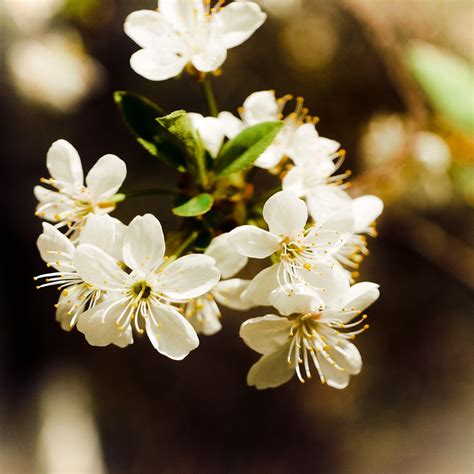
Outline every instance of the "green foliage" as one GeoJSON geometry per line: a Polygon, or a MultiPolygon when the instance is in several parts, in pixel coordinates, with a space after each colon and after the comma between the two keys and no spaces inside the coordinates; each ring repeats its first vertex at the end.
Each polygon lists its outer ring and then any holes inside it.
{"type": "Polygon", "coordinates": [[[184,145],[171,133],[164,127],[158,123],[156,119],[164,115],[164,111],[160,107],[149,100],[139,95],[126,92],[118,91],[114,93],[114,99],[128,127],[136,137],[137,141],[152,155],[158,158],[169,165],[180,171],[184,171],[186,163],[186,150],[184,145]]]}
{"type": "Polygon", "coordinates": [[[211,195],[206,193],[202,193],[194,197],[185,203],[173,209],[173,214],[183,217],[192,217],[202,215],[208,212],[212,208],[214,200],[211,195]]]}
{"type": "Polygon", "coordinates": [[[407,59],[408,65],[436,111],[447,119],[451,120],[453,124],[474,135],[474,66],[462,58],[454,55],[428,44],[420,42],[414,42],[408,50],[407,59]]]}
{"type": "Polygon", "coordinates": [[[283,122],[265,122],[248,128],[243,131],[224,145],[218,157],[216,158],[214,168],[216,173],[220,176],[225,176],[245,169],[252,165],[273,141],[282,127],[283,122]]]}
{"type": "Polygon", "coordinates": [[[197,178],[200,183],[205,187],[207,186],[207,175],[205,151],[201,141],[192,127],[191,122],[187,114],[184,110],[178,110],[166,116],[160,117],[155,120],[184,145],[187,153],[187,168],[190,173],[197,178]]]}

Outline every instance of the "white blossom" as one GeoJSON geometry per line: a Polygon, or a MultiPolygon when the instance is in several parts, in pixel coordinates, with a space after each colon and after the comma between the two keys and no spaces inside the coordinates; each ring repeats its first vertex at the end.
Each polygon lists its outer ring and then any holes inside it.
{"type": "MultiPolygon", "coordinates": [[[[74,262],[75,246],[66,236],[49,223],[43,223],[43,232],[37,240],[38,249],[47,266],[57,270],[37,276],[35,280],[44,279],[45,283],[41,284],[37,288],[52,286],[57,286],[61,292],[56,308],[56,319],[64,330],[70,331],[75,325],[80,314],[94,306],[105,298],[105,292],[85,282],[77,272],[74,262]]],[[[117,261],[121,261],[121,248],[125,226],[119,221],[107,215],[90,215],[88,217],[79,238],[79,244],[92,244],[110,253],[117,261]]]]}
{"type": "Polygon", "coordinates": [[[87,186],[84,186],[83,170],[80,158],[75,148],[65,140],[58,140],[52,144],[47,155],[47,167],[51,178],[42,178],[42,182],[51,186],[58,191],[53,191],[40,186],[34,187],[34,193],[39,202],[36,211],[36,215],[56,224],[57,228],[68,226],[68,235],[76,236],[78,232],[84,223],[84,219],[91,213],[100,214],[109,213],[115,209],[115,203],[112,199],[122,184],[126,176],[126,165],[121,159],[114,155],[108,154],[99,159],[89,172],[85,180],[87,186]]]}
{"type": "Polygon", "coordinates": [[[267,90],[253,93],[245,101],[240,111],[240,119],[229,112],[221,112],[218,117],[222,123],[227,138],[233,138],[245,128],[267,121],[277,121],[283,119],[284,125],[274,141],[256,161],[255,166],[267,169],[277,166],[285,155],[296,162],[301,163],[313,158],[321,162],[321,166],[325,167],[329,165],[326,155],[333,153],[340,147],[339,143],[319,136],[312,119],[308,114],[308,109],[304,108],[302,97],[297,97],[296,102],[296,109],[284,118],[283,110],[287,102],[293,98],[289,95],[276,99],[274,91],[267,90]]]}
{"type": "Polygon", "coordinates": [[[206,335],[212,335],[219,331],[222,327],[220,322],[221,314],[218,304],[237,310],[244,310],[249,309],[252,305],[241,300],[241,295],[247,288],[250,281],[237,278],[232,278],[244,268],[248,261],[247,257],[243,256],[230,247],[228,241],[228,233],[227,233],[214,238],[204,254],[214,258],[216,266],[221,275],[221,280],[206,294],[190,301],[184,306],[184,314],[191,323],[197,332],[206,335]]]}
{"type": "Polygon", "coordinates": [[[85,282],[102,291],[107,291],[107,299],[79,316],[77,327],[83,333],[90,344],[96,346],[105,346],[112,343],[122,347],[133,343],[132,325],[139,334],[146,331],[148,338],[157,351],[175,360],[181,360],[200,344],[194,329],[173,304],[182,303],[205,294],[218,282],[220,275],[214,264],[214,260],[210,256],[194,254],[187,255],[170,262],[165,257],[165,242],[160,222],[153,215],[147,214],[135,218],[125,230],[122,249],[123,265],[99,247],[88,244],[80,244],[74,255],[74,262],[78,272],[85,282]]]}
{"type": "Polygon", "coordinates": [[[272,290],[279,286],[300,282],[313,286],[318,291],[331,294],[339,291],[340,285],[344,285],[347,278],[342,268],[335,264],[332,255],[340,249],[350,237],[353,227],[353,218],[349,211],[335,214],[333,219],[328,219],[321,224],[307,226],[308,214],[306,204],[293,193],[288,191],[281,191],[270,197],[263,207],[263,216],[269,227],[269,231],[250,225],[240,226],[229,233],[229,243],[244,256],[260,259],[272,256],[275,262],[272,266],[261,271],[252,281],[242,296],[243,300],[259,305],[268,305],[268,298],[272,290]]]}
{"type": "Polygon", "coordinates": [[[339,390],[347,387],[351,375],[357,375],[362,367],[361,355],[352,341],[356,336],[367,329],[368,325],[355,329],[364,323],[367,315],[361,315],[362,311],[376,300],[379,295],[378,284],[363,282],[347,288],[336,296],[321,296],[307,287],[300,285],[291,285],[274,290],[270,297],[271,303],[284,317],[271,314],[261,317],[251,319],[243,323],[240,334],[248,346],[262,355],[261,359],[250,369],[247,379],[248,384],[260,389],[276,387],[290,380],[295,373],[301,382],[312,377],[312,366],[319,375],[321,382],[339,390]]]}
{"type": "Polygon", "coordinates": [[[130,64],[133,70],[147,79],[156,81],[165,80],[180,74],[189,63],[197,70],[203,72],[210,72],[218,69],[226,59],[227,50],[243,43],[262,25],[267,16],[255,2],[234,2],[222,8],[222,2],[212,9],[209,2],[202,0],[159,0],[157,11],[147,10],[135,11],[127,17],[124,27],[126,34],[142,48],[131,56],[130,64]]]}
{"type": "MultiPolygon", "coordinates": [[[[74,30],[60,33],[49,33],[19,40],[15,42],[8,48],[6,56],[6,64],[14,86],[21,95],[27,99],[61,112],[67,112],[74,109],[102,84],[104,72],[102,66],[86,52],[79,36],[74,30]]],[[[43,1],[30,1],[28,7],[43,4],[43,1]]]]}
{"type": "Polygon", "coordinates": [[[23,0],[3,0],[2,5],[13,20],[20,29],[28,33],[42,29],[63,6],[66,0],[43,0],[39,1],[23,0]]]}

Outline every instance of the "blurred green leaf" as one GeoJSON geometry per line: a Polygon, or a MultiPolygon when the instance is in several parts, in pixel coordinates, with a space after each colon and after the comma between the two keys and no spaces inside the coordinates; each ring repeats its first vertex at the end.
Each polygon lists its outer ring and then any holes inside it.
{"type": "Polygon", "coordinates": [[[129,128],[136,137],[137,141],[152,155],[180,171],[184,171],[186,162],[186,150],[182,143],[170,132],[156,121],[157,117],[163,116],[164,112],[160,107],[144,97],[139,95],[127,92],[118,91],[114,93],[114,99],[121,112],[124,119],[129,128]]]}
{"type": "Polygon", "coordinates": [[[437,48],[427,43],[414,42],[408,50],[407,59],[408,65],[437,112],[453,122],[456,126],[474,134],[474,66],[462,58],[437,48]]]}
{"type": "Polygon", "coordinates": [[[198,216],[206,213],[212,208],[213,202],[213,198],[210,194],[204,193],[196,196],[191,199],[185,203],[177,207],[173,208],[173,214],[183,217],[187,217],[198,216]]]}
{"type": "Polygon", "coordinates": [[[252,165],[273,141],[282,127],[283,122],[264,122],[243,130],[233,139],[227,142],[223,147],[218,157],[216,158],[214,168],[217,174],[221,176],[225,176],[242,170],[252,165]]]}
{"type": "Polygon", "coordinates": [[[205,150],[201,141],[194,130],[188,115],[185,110],[177,110],[168,115],[156,119],[159,124],[165,128],[185,146],[187,153],[187,168],[189,172],[199,180],[199,182],[205,186],[207,185],[207,176],[205,150]]]}

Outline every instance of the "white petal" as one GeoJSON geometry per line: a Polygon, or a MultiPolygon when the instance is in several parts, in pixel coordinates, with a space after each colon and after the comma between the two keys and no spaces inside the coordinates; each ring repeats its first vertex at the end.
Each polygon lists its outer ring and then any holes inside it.
{"type": "Polygon", "coordinates": [[[205,254],[215,259],[216,266],[220,272],[222,279],[228,279],[235,275],[245,267],[248,261],[248,258],[242,255],[231,247],[228,240],[229,233],[225,233],[213,239],[205,252],[205,254]]]}
{"type": "Polygon", "coordinates": [[[182,301],[198,297],[206,293],[219,282],[220,274],[215,265],[214,259],[206,255],[198,254],[192,254],[180,258],[168,265],[160,275],[157,291],[165,295],[170,299],[182,301]]]}
{"type": "Polygon", "coordinates": [[[324,306],[324,302],[316,291],[306,285],[298,284],[294,284],[276,288],[271,294],[269,298],[270,303],[278,310],[281,315],[288,316],[295,314],[318,313],[324,306]]]}
{"type": "Polygon", "coordinates": [[[33,190],[35,198],[41,203],[44,203],[54,201],[60,201],[64,199],[64,195],[58,192],[47,189],[41,186],[35,186],[33,190]]]}
{"type": "Polygon", "coordinates": [[[264,356],[256,363],[251,368],[247,376],[247,382],[249,386],[254,386],[258,389],[262,389],[278,387],[291,379],[295,373],[293,365],[288,364],[287,358],[288,352],[288,346],[286,345],[275,352],[264,356]]]}
{"type": "Polygon", "coordinates": [[[106,290],[110,289],[115,290],[120,290],[127,287],[130,281],[129,276],[120,268],[115,260],[99,248],[89,244],[79,245],[74,255],[74,263],[78,272],[82,279],[91,285],[99,289],[106,290]]]}
{"type": "Polygon", "coordinates": [[[180,56],[170,52],[162,52],[152,49],[147,48],[138,51],[131,56],[130,61],[131,68],[138,74],[149,80],[156,81],[165,80],[179,75],[189,60],[189,57],[184,55],[180,56]]]}
{"type": "Polygon", "coordinates": [[[337,369],[328,362],[322,355],[318,353],[317,356],[320,366],[326,382],[328,386],[338,389],[343,389],[347,387],[349,383],[350,379],[350,374],[346,371],[341,371],[337,369]]]}
{"type": "Polygon", "coordinates": [[[184,315],[186,317],[198,334],[203,334],[207,336],[216,334],[222,327],[220,321],[221,313],[217,304],[213,299],[208,298],[208,294],[191,301],[187,306],[186,304],[184,315]]]}
{"type": "Polygon", "coordinates": [[[117,219],[113,218],[108,215],[102,215],[88,214],[85,224],[81,231],[79,239],[79,244],[89,244],[94,245],[118,260],[122,260],[122,250],[124,235],[127,228],[124,224],[117,219]]]}
{"type": "Polygon", "coordinates": [[[346,233],[352,234],[354,226],[354,218],[350,208],[346,207],[328,215],[325,220],[321,223],[319,227],[321,231],[334,231],[339,233],[339,235],[348,234],[346,233]]]}
{"type": "Polygon", "coordinates": [[[199,54],[193,54],[191,57],[191,61],[195,68],[199,71],[206,72],[210,72],[215,70],[219,68],[224,62],[227,56],[227,52],[219,43],[213,43],[211,39],[205,49],[199,52],[199,54]]]}
{"type": "Polygon", "coordinates": [[[242,117],[247,125],[254,125],[262,122],[279,120],[279,108],[274,91],[267,90],[253,93],[246,99],[243,105],[242,117]]]}
{"type": "Polygon", "coordinates": [[[345,339],[338,338],[338,343],[329,349],[329,353],[332,359],[341,367],[345,369],[345,371],[351,375],[355,375],[359,374],[362,368],[362,359],[360,353],[355,345],[345,339]]]}
{"type": "Polygon", "coordinates": [[[196,30],[200,23],[205,18],[204,2],[201,0],[159,0],[159,11],[173,27],[184,33],[189,34],[196,30]]]}
{"type": "Polygon", "coordinates": [[[302,279],[306,282],[318,292],[326,305],[330,306],[340,304],[342,298],[346,295],[349,290],[349,281],[347,273],[340,265],[321,261],[317,264],[315,269],[311,270],[307,270],[303,269],[299,272],[302,279]]]}
{"type": "Polygon", "coordinates": [[[84,284],[77,284],[69,287],[61,292],[56,309],[56,319],[60,324],[62,329],[66,331],[71,331],[72,327],[71,322],[74,315],[73,310],[84,304],[80,299],[83,294],[84,288],[84,284]]]}
{"type": "Polygon", "coordinates": [[[263,24],[267,17],[256,3],[250,2],[236,2],[226,6],[213,16],[212,21],[212,26],[214,31],[222,45],[227,49],[237,46],[245,41],[263,24]]]}
{"type": "Polygon", "coordinates": [[[334,185],[320,185],[313,187],[307,195],[306,200],[310,214],[314,221],[317,223],[323,222],[330,215],[344,207],[350,206],[351,199],[346,192],[334,185]]]}
{"type": "Polygon", "coordinates": [[[263,216],[269,227],[271,233],[286,236],[293,236],[302,231],[306,224],[308,217],[308,212],[305,202],[300,199],[293,193],[289,191],[281,191],[276,193],[268,199],[263,208],[263,216]]]}
{"type": "Polygon", "coordinates": [[[146,321],[146,332],[152,344],[157,351],[170,358],[176,360],[182,360],[194,349],[198,347],[199,340],[193,327],[175,308],[169,305],[157,304],[152,306],[153,318],[157,324],[156,325],[149,316],[146,321]]]}
{"type": "Polygon", "coordinates": [[[299,197],[304,196],[307,192],[306,181],[305,179],[307,175],[307,169],[299,166],[295,166],[289,170],[282,180],[282,187],[284,191],[288,191],[292,192],[299,197]]]}
{"type": "Polygon", "coordinates": [[[156,217],[150,214],[146,214],[143,216],[136,216],[125,231],[123,247],[123,258],[128,267],[144,275],[157,267],[162,263],[165,252],[165,242],[161,224],[156,217]]]}
{"type": "Polygon", "coordinates": [[[240,336],[249,347],[261,354],[269,354],[277,351],[280,347],[288,342],[291,328],[293,324],[289,319],[271,314],[261,317],[253,318],[246,321],[241,325],[240,332],[240,336]]]}
{"type": "Polygon", "coordinates": [[[352,286],[346,294],[344,298],[343,305],[346,308],[354,308],[357,310],[363,311],[375,301],[378,299],[380,293],[379,290],[379,285],[369,282],[362,282],[356,284],[352,286]]]}
{"type": "Polygon", "coordinates": [[[188,113],[188,117],[190,118],[193,128],[197,131],[205,147],[213,158],[216,157],[224,141],[224,134],[221,123],[217,117],[204,117],[200,114],[194,113],[188,113]]]}
{"type": "Polygon", "coordinates": [[[225,135],[230,139],[234,138],[236,136],[245,128],[245,124],[231,113],[226,111],[224,111],[219,113],[218,118],[220,122],[225,135]]]}
{"type": "Polygon", "coordinates": [[[319,137],[318,144],[318,155],[321,156],[334,154],[340,147],[340,143],[334,140],[323,137],[319,137]]]}
{"type": "Polygon", "coordinates": [[[53,143],[47,153],[47,167],[50,174],[54,179],[59,181],[58,186],[61,188],[65,186],[79,187],[83,185],[83,173],[81,161],[77,150],[68,142],[62,139],[53,143]]]}
{"type": "Polygon", "coordinates": [[[117,326],[117,321],[124,308],[123,305],[114,305],[112,308],[113,301],[108,300],[81,314],[78,319],[77,325],[77,329],[84,334],[87,341],[90,345],[102,347],[112,344],[122,348],[134,342],[130,325],[122,330],[117,326]]]}
{"type": "Polygon", "coordinates": [[[89,191],[96,202],[106,199],[111,198],[119,189],[126,177],[127,169],[124,161],[114,155],[108,154],[99,159],[89,172],[86,178],[86,183],[89,191]]]}
{"type": "Polygon", "coordinates": [[[304,163],[308,160],[315,159],[318,148],[318,144],[319,136],[313,123],[306,123],[298,127],[291,137],[287,151],[288,156],[297,164],[304,163]]]}
{"type": "Polygon", "coordinates": [[[132,13],[127,17],[124,26],[125,33],[142,48],[148,48],[177,53],[183,48],[183,42],[173,29],[173,25],[161,14],[155,11],[149,10],[140,10],[132,13]]]}
{"type": "Polygon", "coordinates": [[[73,264],[73,256],[75,251],[75,247],[69,239],[52,225],[47,223],[43,223],[43,232],[37,240],[37,246],[41,256],[44,261],[51,264],[55,269],[62,271],[73,271],[74,267],[70,264],[73,264]]]}
{"type": "Polygon", "coordinates": [[[264,169],[270,169],[278,165],[283,157],[285,153],[284,147],[280,144],[275,142],[268,147],[267,147],[265,151],[260,155],[254,163],[255,166],[264,169]]]}
{"type": "Polygon", "coordinates": [[[232,309],[243,311],[251,308],[253,304],[248,302],[244,302],[241,298],[242,293],[247,289],[250,283],[250,280],[234,279],[219,282],[212,290],[212,294],[219,303],[232,309]]]}
{"type": "Polygon", "coordinates": [[[230,232],[228,238],[230,245],[242,255],[253,258],[265,258],[273,254],[278,249],[280,240],[276,235],[252,225],[245,225],[236,228],[230,232]]]}
{"type": "Polygon", "coordinates": [[[34,194],[39,202],[36,209],[36,215],[42,219],[52,222],[58,222],[60,219],[60,214],[72,209],[75,205],[74,201],[64,194],[47,189],[40,186],[34,186],[34,194]]]}
{"type": "Polygon", "coordinates": [[[251,281],[247,289],[243,292],[241,297],[244,302],[255,305],[266,306],[270,306],[269,297],[272,291],[279,286],[278,275],[282,268],[281,264],[275,264],[258,273],[251,281]]]}
{"type": "Polygon", "coordinates": [[[381,215],[384,207],[383,201],[378,197],[371,195],[367,195],[355,198],[352,202],[353,212],[355,222],[354,225],[354,232],[357,233],[366,232],[371,224],[381,215]]]}

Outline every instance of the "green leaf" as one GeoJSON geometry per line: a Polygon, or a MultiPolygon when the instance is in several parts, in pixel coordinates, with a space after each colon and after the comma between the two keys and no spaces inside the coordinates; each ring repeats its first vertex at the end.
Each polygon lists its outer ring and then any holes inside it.
{"type": "Polygon", "coordinates": [[[196,196],[191,199],[185,203],[173,209],[173,214],[183,217],[189,217],[198,216],[207,213],[212,207],[214,202],[213,198],[210,194],[204,193],[196,196]]]}
{"type": "Polygon", "coordinates": [[[205,150],[200,139],[192,127],[188,114],[183,110],[177,110],[166,116],[157,118],[157,122],[166,129],[181,142],[186,146],[188,170],[206,187],[208,183],[205,154],[205,150]]]}
{"type": "Polygon", "coordinates": [[[450,120],[457,126],[474,135],[474,68],[472,64],[460,57],[437,48],[429,44],[421,42],[414,42],[408,50],[407,62],[412,72],[436,111],[441,115],[450,120]]]}
{"type": "Polygon", "coordinates": [[[118,91],[114,93],[114,99],[128,127],[135,136],[139,144],[143,146],[150,154],[158,158],[167,164],[181,171],[185,171],[186,159],[186,151],[184,145],[171,133],[157,122],[156,118],[164,115],[164,111],[160,107],[149,100],[139,95],[126,92],[118,91]]]}
{"type": "Polygon", "coordinates": [[[214,168],[217,174],[221,176],[225,176],[235,172],[240,171],[252,165],[273,141],[282,127],[283,122],[263,122],[244,130],[233,139],[226,143],[223,147],[218,157],[216,158],[214,168]]]}

